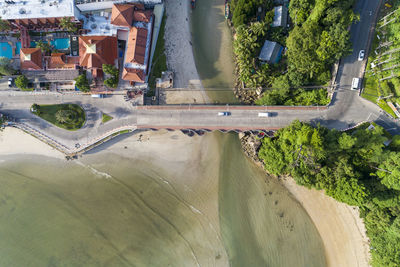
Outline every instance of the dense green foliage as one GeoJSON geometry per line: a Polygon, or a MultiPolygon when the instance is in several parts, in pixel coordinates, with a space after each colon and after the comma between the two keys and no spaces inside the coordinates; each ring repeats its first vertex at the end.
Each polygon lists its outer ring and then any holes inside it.
{"type": "Polygon", "coordinates": [[[296,0],[290,1],[289,14],[294,24],[292,28],[278,27],[272,27],[273,10],[270,1],[243,1],[237,0],[232,2],[233,15],[232,19],[236,32],[236,39],[234,43],[234,51],[238,68],[238,79],[248,88],[273,88],[273,90],[266,90],[263,95],[263,99],[258,101],[258,104],[280,105],[285,104],[305,105],[314,104],[323,105],[329,102],[322,90],[312,93],[297,89],[310,84],[324,85],[331,79],[331,67],[338,59],[350,51],[349,33],[347,29],[357,17],[352,10],[353,0],[296,0]],[[278,64],[267,64],[260,62],[257,58],[261,48],[265,40],[274,41],[287,47],[287,52],[278,64]],[[255,23],[258,5],[267,8],[266,16],[255,23]],[[313,100],[308,100],[309,96],[313,100]]]}
{"type": "Polygon", "coordinates": [[[36,47],[41,49],[42,53],[46,55],[50,55],[53,50],[54,50],[53,46],[48,43],[49,42],[43,42],[42,40],[38,40],[40,41],[35,42],[36,47]]]}
{"type": "Polygon", "coordinates": [[[264,9],[270,10],[272,7],[273,1],[271,0],[232,0],[231,2],[232,20],[234,27],[238,27],[242,25],[247,24],[251,21],[255,21],[255,20],[257,13],[258,8],[260,7],[264,9]]]}
{"type": "Polygon", "coordinates": [[[18,76],[15,80],[15,85],[22,90],[26,90],[28,89],[28,85],[29,81],[24,75],[22,75],[18,76]]]}
{"type": "Polygon", "coordinates": [[[60,23],[60,27],[65,30],[73,33],[77,31],[78,29],[75,23],[71,21],[71,18],[67,17],[62,17],[60,23]]]}
{"type": "Polygon", "coordinates": [[[271,173],[277,175],[290,175],[300,185],[324,190],[326,194],[342,202],[359,207],[367,229],[367,233],[371,241],[371,251],[373,258],[373,266],[400,266],[400,154],[396,150],[398,144],[387,147],[383,144],[387,139],[386,134],[382,128],[376,125],[374,129],[369,129],[364,125],[349,132],[341,132],[320,127],[315,128],[307,124],[296,121],[286,128],[279,130],[274,139],[264,138],[258,156],[264,161],[266,169],[271,173]]]}
{"type": "Polygon", "coordinates": [[[7,31],[11,29],[11,25],[10,24],[7,20],[2,20],[0,17],[0,32],[7,31]]]}
{"type": "Polygon", "coordinates": [[[15,69],[12,67],[12,63],[11,59],[4,57],[0,57],[0,74],[3,75],[10,76],[16,73],[15,69]]]}
{"type": "Polygon", "coordinates": [[[102,66],[104,73],[111,75],[111,77],[105,80],[104,81],[104,85],[111,88],[115,88],[118,86],[119,78],[119,71],[115,66],[108,64],[103,64],[102,66]]]}
{"type": "Polygon", "coordinates": [[[75,84],[78,89],[83,92],[88,92],[90,91],[90,87],[89,82],[86,76],[86,74],[82,74],[75,78],[76,84],[75,84]]]}
{"type": "Polygon", "coordinates": [[[43,119],[61,128],[69,130],[76,130],[81,128],[84,124],[86,119],[84,110],[78,105],[74,104],[67,104],[45,105],[40,105],[34,104],[31,109],[33,113],[37,115],[43,119]]]}

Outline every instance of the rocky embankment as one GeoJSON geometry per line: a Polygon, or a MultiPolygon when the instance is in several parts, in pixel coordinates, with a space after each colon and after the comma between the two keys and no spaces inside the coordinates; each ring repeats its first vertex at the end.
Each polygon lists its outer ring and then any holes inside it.
{"type": "Polygon", "coordinates": [[[245,155],[252,159],[256,164],[261,165],[262,165],[262,161],[258,158],[258,151],[261,145],[261,141],[256,135],[249,133],[241,133],[240,132],[239,137],[243,151],[244,151],[245,155]]]}

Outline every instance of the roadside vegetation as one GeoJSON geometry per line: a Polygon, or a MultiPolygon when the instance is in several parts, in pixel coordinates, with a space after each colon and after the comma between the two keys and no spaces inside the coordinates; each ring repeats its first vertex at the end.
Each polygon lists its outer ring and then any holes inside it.
{"type": "Polygon", "coordinates": [[[20,89],[24,91],[33,91],[33,88],[30,88],[28,87],[29,81],[24,75],[19,75],[15,80],[15,85],[20,89]]]}
{"type": "Polygon", "coordinates": [[[384,6],[382,12],[381,17],[377,24],[375,35],[371,51],[369,55],[367,68],[364,78],[364,89],[362,93],[362,97],[379,105],[381,108],[394,117],[396,116],[393,110],[389,107],[388,103],[391,103],[395,106],[400,107],[400,66],[399,62],[400,58],[400,1],[387,1],[391,3],[391,7],[384,6]]]}
{"type": "Polygon", "coordinates": [[[149,79],[149,91],[147,92],[147,96],[154,96],[155,92],[156,84],[156,79],[161,77],[162,72],[167,70],[166,58],[165,51],[165,42],[164,38],[166,18],[166,15],[164,14],[161,25],[153,58],[151,68],[149,79]]]}
{"type": "Polygon", "coordinates": [[[16,71],[12,66],[12,60],[8,58],[4,57],[0,57],[0,75],[10,76],[15,74],[16,72],[16,71]]]}
{"type": "Polygon", "coordinates": [[[76,78],[75,79],[76,83],[75,85],[80,91],[84,92],[88,92],[90,91],[90,87],[89,82],[87,78],[85,73],[80,75],[76,78]]]}
{"type": "Polygon", "coordinates": [[[274,139],[264,138],[259,152],[259,158],[263,160],[266,170],[272,174],[281,176],[290,175],[300,185],[321,190],[338,201],[354,206],[358,206],[360,210],[360,215],[364,220],[371,243],[372,266],[400,266],[400,136],[391,137],[380,126],[365,124],[348,132],[341,132],[320,127],[315,127],[296,121],[289,126],[278,131],[274,139]],[[393,140],[388,147],[384,145],[389,138],[393,140]]]}
{"type": "Polygon", "coordinates": [[[117,88],[119,81],[119,71],[115,66],[108,64],[103,64],[102,66],[103,72],[111,76],[105,80],[104,81],[104,85],[105,85],[110,88],[117,88]]]}
{"type": "Polygon", "coordinates": [[[334,63],[341,57],[350,51],[349,33],[347,29],[358,17],[351,11],[355,0],[339,0],[335,1],[319,0],[296,0],[290,1],[289,10],[289,27],[271,27],[274,14],[273,0],[254,0],[250,1],[234,0],[231,2],[232,20],[235,32],[234,51],[237,67],[237,78],[241,87],[261,90],[269,87],[255,103],[262,105],[324,105],[329,102],[328,95],[318,88],[312,90],[298,89],[312,85],[327,85],[331,78],[331,70],[334,63]],[[263,63],[257,59],[265,40],[274,41],[288,49],[279,62],[275,64],[263,63]],[[259,7],[266,12],[262,13],[257,11],[259,7]]]}
{"type": "Polygon", "coordinates": [[[78,105],[74,104],[65,104],[47,105],[43,105],[33,104],[31,108],[31,112],[37,115],[43,119],[51,123],[52,124],[64,129],[71,130],[77,130],[81,128],[84,124],[86,119],[84,110],[78,105]]]}
{"type": "Polygon", "coordinates": [[[113,119],[113,117],[105,113],[102,113],[102,123],[105,123],[113,119]]]}

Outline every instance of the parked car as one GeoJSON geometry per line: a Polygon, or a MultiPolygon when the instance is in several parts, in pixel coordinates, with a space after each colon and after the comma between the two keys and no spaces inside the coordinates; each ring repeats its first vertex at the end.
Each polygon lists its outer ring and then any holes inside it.
{"type": "Polygon", "coordinates": [[[12,87],[13,82],[13,78],[11,77],[9,78],[8,79],[8,87],[12,87]]]}
{"type": "Polygon", "coordinates": [[[364,60],[365,54],[365,50],[360,50],[358,58],[358,61],[360,61],[364,60]]]}
{"type": "Polygon", "coordinates": [[[231,112],[218,112],[218,116],[230,116],[231,114],[231,112]]]}

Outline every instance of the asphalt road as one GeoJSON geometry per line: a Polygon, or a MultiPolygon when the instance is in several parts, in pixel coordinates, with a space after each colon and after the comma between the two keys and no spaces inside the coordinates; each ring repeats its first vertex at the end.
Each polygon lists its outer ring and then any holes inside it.
{"type": "Polygon", "coordinates": [[[147,109],[137,109],[128,102],[124,101],[122,96],[115,95],[104,99],[95,99],[84,95],[34,92],[33,93],[6,91],[0,91],[0,111],[17,119],[44,133],[52,138],[69,147],[73,147],[77,144],[89,143],[93,140],[108,133],[114,129],[124,126],[136,126],[140,128],[168,128],[177,129],[181,128],[236,129],[274,129],[286,126],[296,119],[313,123],[319,123],[327,127],[342,130],[353,126],[360,122],[367,121],[374,121],[386,128],[391,133],[400,133],[400,126],[398,122],[386,116],[379,107],[359,96],[357,92],[350,89],[353,77],[362,77],[365,62],[358,61],[358,54],[361,49],[366,49],[370,36],[370,32],[379,4],[377,0],[359,0],[354,10],[360,14],[361,21],[351,25],[351,38],[353,45],[353,50],[352,54],[341,59],[338,72],[337,81],[338,85],[331,104],[327,110],[275,110],[270,118],[258,117],[258,112],[265,112],[266,107],[261,107],[257,110],[237,109],[231,111],[231,116],[217,116],[218,111],[225,111],[230,107],[221,107],[221,110],[209,109],[177,109],[173,110],[147,109]],[[65,103],[74,103],[82,105],[87,113],[87,121],[82,129],[73,132],[60,129],[31,114],[29,110],[32,103],[44,104],[65,103]],[[114,119],[105,124],[101,123],[101,112],[111,115],[114,119]]]}

